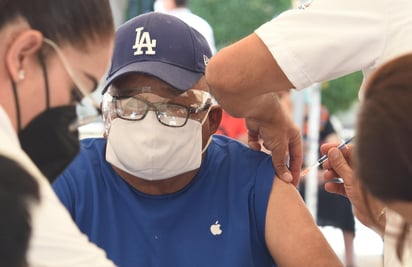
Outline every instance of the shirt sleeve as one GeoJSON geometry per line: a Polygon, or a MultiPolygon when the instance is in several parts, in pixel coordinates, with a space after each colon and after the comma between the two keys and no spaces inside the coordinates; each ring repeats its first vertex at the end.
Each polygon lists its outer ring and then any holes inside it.
{"type": "Polygon", "coordinates": [[[374,68],[385,46],[385,19],[382,13],[383,7],[381,1],[374,1],[371,5],[370,1],[356,0],[317,0],[304,10],[300,9],[286,11],[277,17],[259,27],[255,32],[267,47],[287,77],[297,89],[303,89],[315,83],[340,77],[356,71],[374,68]]]}
{"type": "Polygon", "coordinates": [[[259,235],[262,239],[261,241],[265,244],[265,225],[267,209],[268,203],[274,180],[275,172],[273,167],[272,158],[268,156],[268,157],[263,160],[257,170],[256,176],[255,193],[255,210],[256,222],[258,230],[259,235]]]}

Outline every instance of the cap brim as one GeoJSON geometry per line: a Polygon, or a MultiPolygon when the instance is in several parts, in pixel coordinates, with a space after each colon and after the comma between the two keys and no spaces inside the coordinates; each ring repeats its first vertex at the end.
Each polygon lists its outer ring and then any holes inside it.
{"type": "Polygon", "coordinates": [[[198,82],[200,78],[204,75],[203,73],[186,70],[176,66],[162,62],[150,61],[145,62],[138,62],[132,63],[120,69],[111,75],[106,81],[106,83],[103,89],[102,94],[106,92],[109,86],[116,80],[128,74],[133,73],[142,73],[150,75],[156,77],[175,88],[182,91],[185,91],[192,88],[194,84],[198,82]]]}

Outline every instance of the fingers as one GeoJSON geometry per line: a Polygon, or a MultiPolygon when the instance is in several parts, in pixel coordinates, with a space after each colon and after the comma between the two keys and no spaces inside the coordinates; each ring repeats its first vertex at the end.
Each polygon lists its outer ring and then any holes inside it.
{"type": "Polygon", "coordinates": [[[293,177],[288,168],[286,164],[286,162],[285,158],[287,154],[286,146],[281,148],[279,147],[272,149],[272,159],[276,173],[277,174],[279,178],[288,183],[294,182],[293,181],[293,177]]]}
{"type": "Polygon", "coordinates": [[[259,142],[248,140],[248,144],[249,148],[250,148],[254,150],[260,151],[261,150],[261,146],[259,142]]]}
{"type": "Polygon", "coordinates": [[[257,132],[250,130],[248,132],[248,146],[252,149],[257,150],[261,150],[261,147],[259,135],[257,132]]]}
{"type": "MultiPolygon", "coordinates": [[[[302,143],[299,129],[293,123],[287,115],[280,112],[269,112],[264,119],[258,119],[246,118],[246,125],[248,129],[248,144],[251,149],[261,150],[260,138],[263,140],[264,147],[272,153],[272,160],[277,174],[279,178],[288,183],[293,182],[296,186],[300,177],[301,167],[303,159],[302,150],[302,143]],[[287,161],[288,157],[290,159],[288,168],[287,161]]],[[[271,96],[271,106],[273,106],[273,99],[271,96]]]]}
{"type": "Polygon", "coordinates": [[[325,172],[323,174],[324,179],[327,181],[331,180],[335,178],[340,178],[336,172],[332,169],[326,169],[325,167],[325,172]]]}
{"type": "Polygon", "coordinates": [[[336,148],[331,148],[328,153],[328,158],[329,156],[328,162],[330,166],[334,171],[337,175],[338,177],[342,177],[345,181],[345,184],[347,181],[345,180],[353,178],[352,177],[352,169],[343,155],[341,151],[336,148]]]}
{"type": "Polygon", "coordinates": [[[301,168],[303,161],[303,152],[302,141],[299,130],[295,129],[294,132],[295,130],[293,137],[290,139],[289,144],[289,157],[290,155],[289,164],[289,169],[293,179],[292,182],[296,187],[299,181],[301,172],[301,168]]]}
{"type": "Polygon", "coordinates": [[[329,183],[325,183],[324,187],[326,191],[332,193],[339,194],[343,196],[347,197],[344,185],[340,183],[327,182],[329,183]]]}
{"type": "MultiPolygon", "coordinates": [[[[330,149],[336,147],[340,145],[337,143],[326,143],[321,145],[320,150],[322,154],[327,154],[330,149]]],[[[346,144],[341,150],[345,157],[350,156],[352,152],[353,148],[353,145],[351,144],[346,144]]]]}
{"type": "Polygon", "coordinates": [[[322,146],[321,150],[327,150],[328,157],[328,161],[324,163],[323,167],[328,170],[324,174],[324,178],[328,181],[334,178],[340,177],[344,179],[344,183],[331,183],[333,182],[326,183],[324,187],[326,191],[342,195],[347,196],[346,189],[352,186],[353,180],[353,171],[348,163],[347,158],[351,156],[347,152],[350,151],[346,151],[346,157],[344,155],[341,150],[337,149],[333,144],[326,144],[328,145],[322,146]]]}
{"type": "Polygon", "coordinates": [[[320,148],[320,150],[323,155],[327,154],[327,153],[331,148],[336,147],[340,144],[336,143],[324,143],[326,144],[322,144],[320,148]]]}
{"type": "MultiPolygon", "coordinates": [[[[350,166],[352,166],[352,156],[353,146],[351,145],[347,145],[340,150],[342,154],[350,166]]],[[[322,154],[327,154],[329,150],[338,146],[338,144],[331,143],[327,143],[327,144],[322,145],[320,149],[322,154]]],[[[324,169],[332,169],[332,167],[330,164],[329,160],[327,160],[322,165],[324,169]]]]}

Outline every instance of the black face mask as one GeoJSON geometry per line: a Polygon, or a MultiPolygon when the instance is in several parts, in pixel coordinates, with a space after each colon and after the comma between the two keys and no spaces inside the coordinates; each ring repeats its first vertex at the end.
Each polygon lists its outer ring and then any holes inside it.
{"type": "Polygon", "coordinates": [[[18,136],[23,149],[47,178],[52,183],[74,158],[79,150],[79,143],[78,130],[70,131],[69,126],[77,117],[76,109],[75,105],[62,106],[50,108],[49,91],[47,72],[44,59],[40,52],[39,59],[43,71],[46,88],[46,103],[47,109],[36,117],[22,130],[21,126],[20,109],[16,85],[12,79],[12,86],[15,97],[15,101],[18,127],[19,127],[18,136]]]}
{"type": "Polygon", "coordinates": [[[69,126],[77,117],[75,105],[51,108],[45,111],[32,120],[24,129],[20,130],[18,136],[23,149],[48,179],[52,183],[74,158],[77,154],[79,150],[79,140],[78,131],[69,132],[69,126]]]}

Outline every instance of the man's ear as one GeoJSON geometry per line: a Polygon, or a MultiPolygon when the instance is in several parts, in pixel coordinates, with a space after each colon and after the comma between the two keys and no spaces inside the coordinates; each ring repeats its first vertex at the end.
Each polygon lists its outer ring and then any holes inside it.
{"type": "Polygon", "coordinates": [[[28,58],[32,56],[37,53],[42,46],[43,42],[43,35],[39,31],[30,29],[19,33],[16,37],[11,43],[6,52],[6,57],[5,55],[6,63],[6,67],[13,80],[17,82],[24,79],[25,68],[27,68],[28,62],[28,58]]]}
{"type": "Polygon", "coordinates": [[[222,118],[222,108],[219,106],[213,106],[210,111],[209,114],[209,123],[210,133],[211,135],[215,133],[218,129],[220,125],[222,118]]]}

